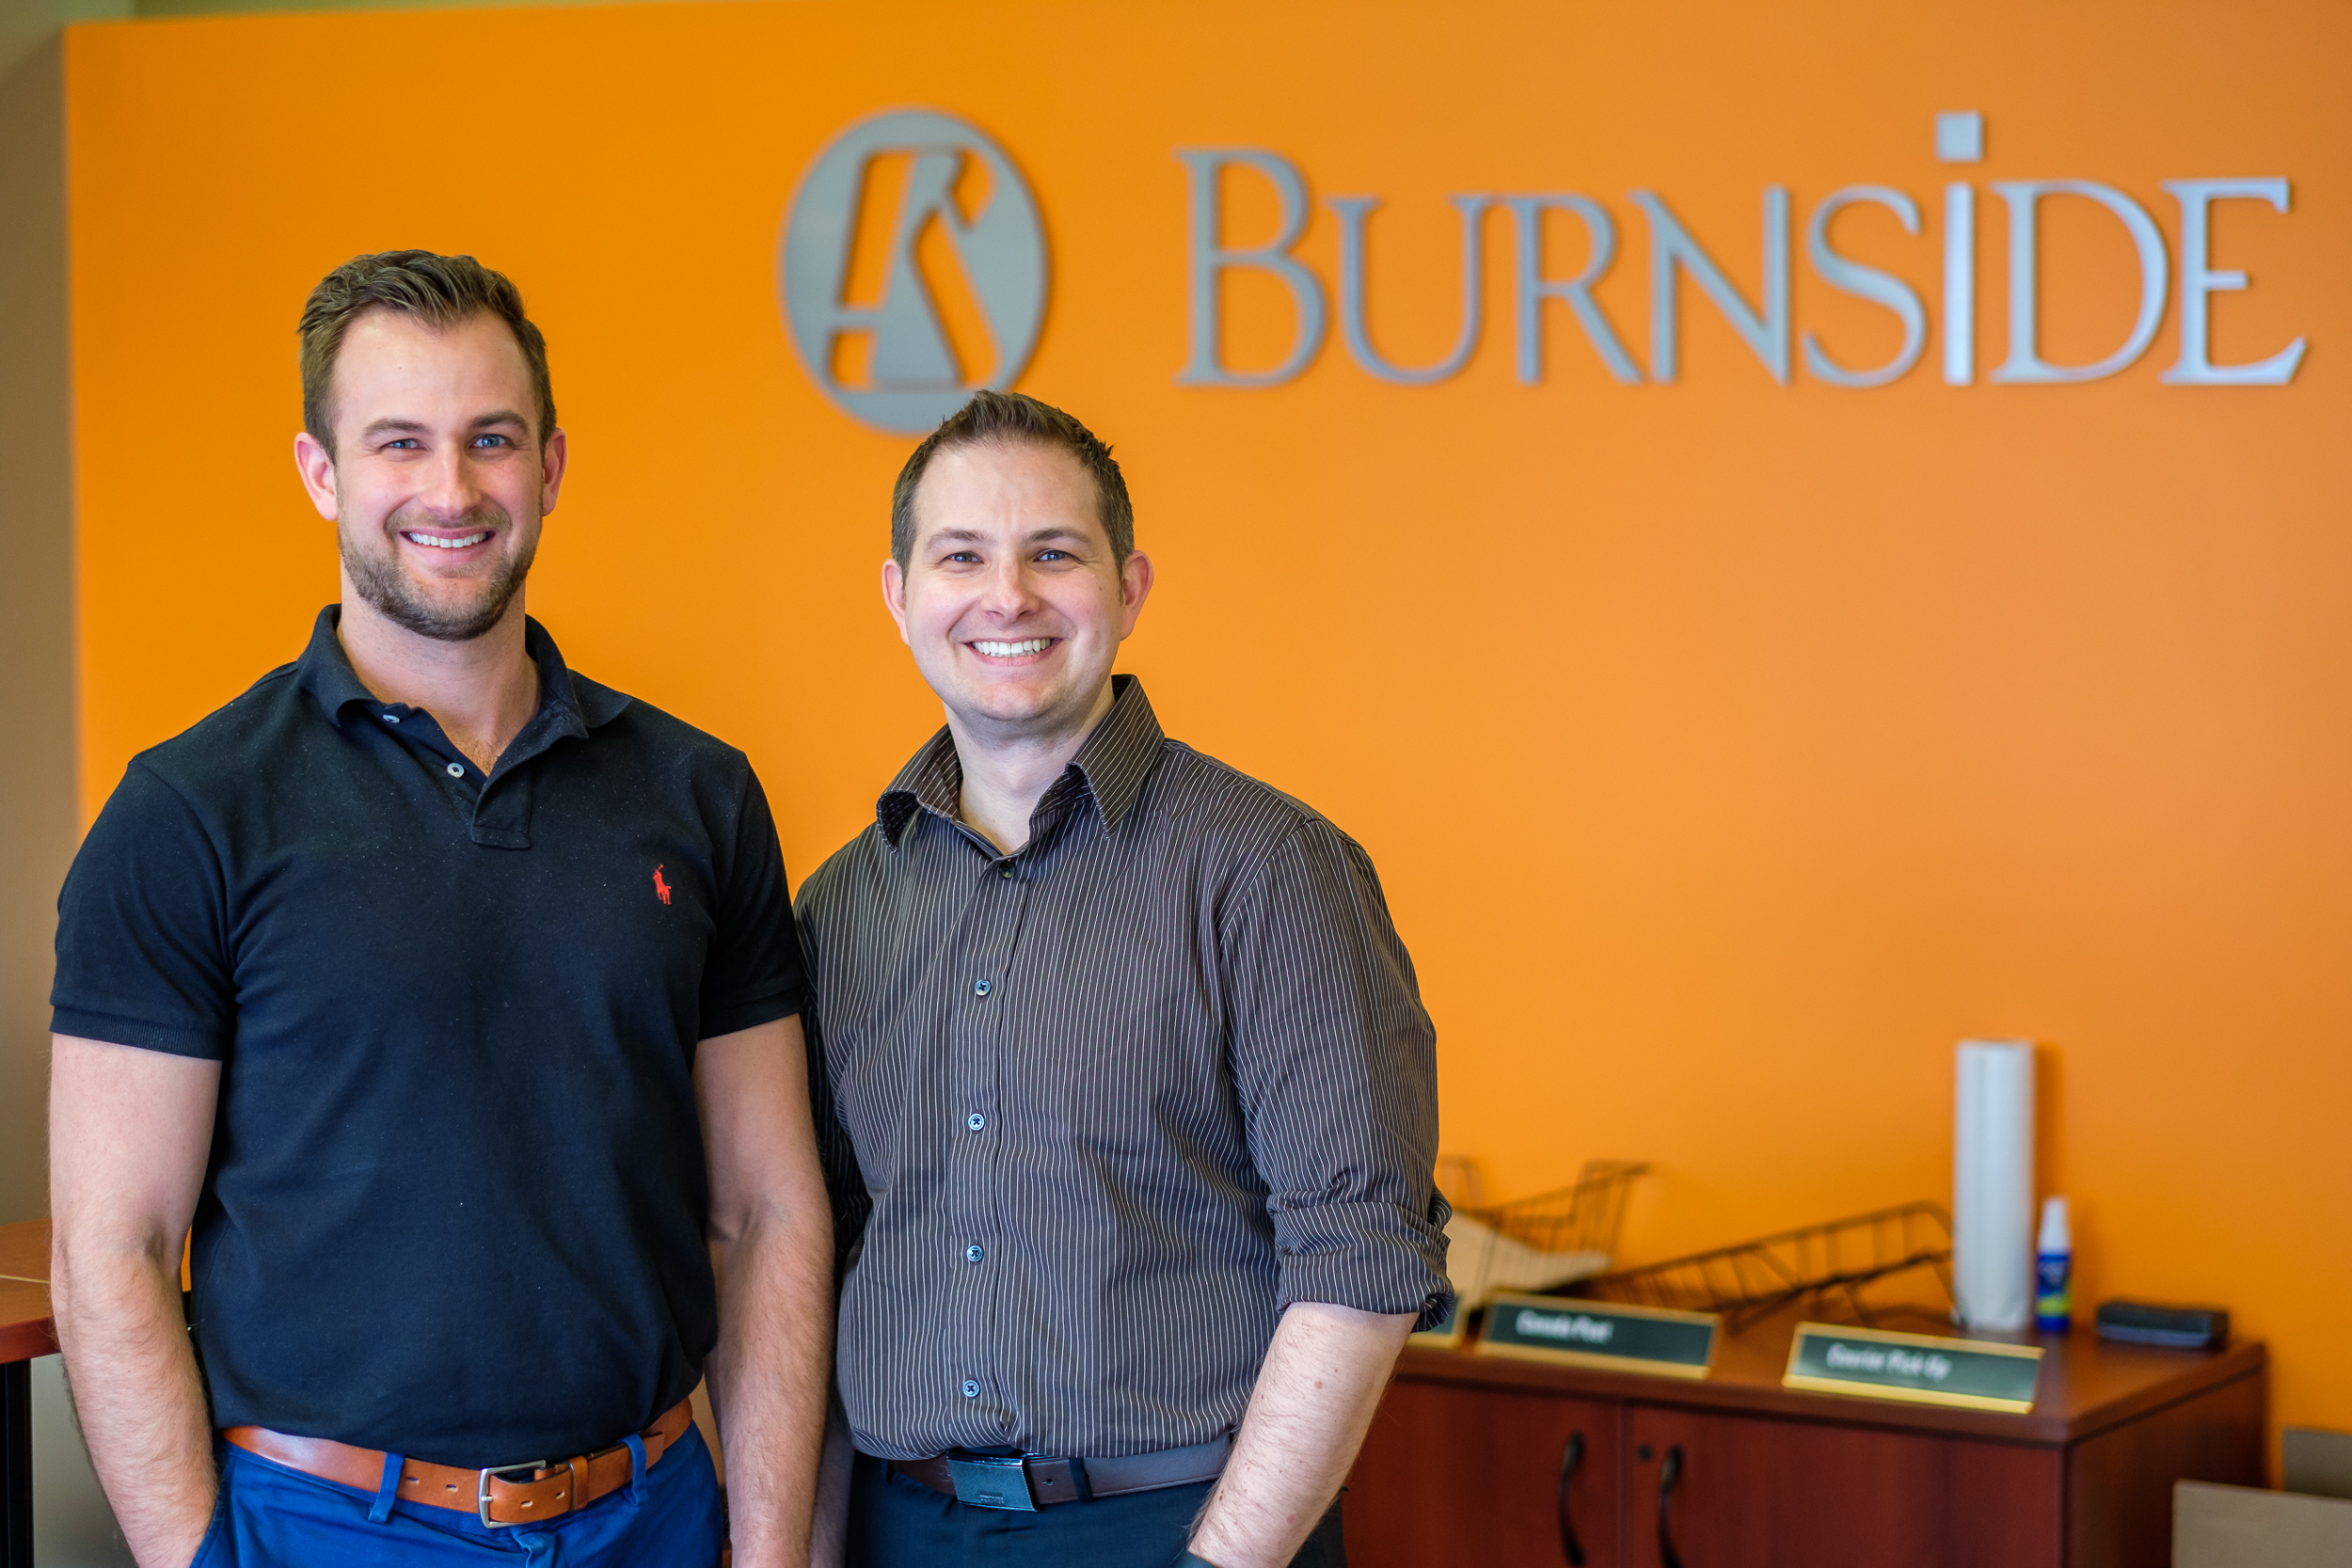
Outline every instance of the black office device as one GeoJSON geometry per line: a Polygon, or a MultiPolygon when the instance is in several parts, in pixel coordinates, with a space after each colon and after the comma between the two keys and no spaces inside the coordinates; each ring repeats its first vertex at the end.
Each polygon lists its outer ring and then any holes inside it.
{"type": "Polygon", "coordinates": [[[2175,1306],[2112,1299],[2097,1307],[2095,1331],[2104,1340],[2186,1349],[2210,1349],[2225,1343],[2229,1331],[2229,1314],[2226,1308],[2175,1306]]]}

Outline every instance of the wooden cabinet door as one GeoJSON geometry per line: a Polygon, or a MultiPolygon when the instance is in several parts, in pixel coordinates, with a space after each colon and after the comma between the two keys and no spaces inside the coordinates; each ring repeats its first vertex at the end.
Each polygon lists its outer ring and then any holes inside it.
{"type": "Polygon", "coordinates": [[[2058,1568],[2061,1562],[2063,1460],[2059,1449],[1851,1427],[1634,1405],[1629,1409],[1625,1505],[1627,1568],[2058,1568]]]}
{"type": "Polygon", "coordinates": [[[1388,1390],[1351,1476],[1343,1511],[1350,1568],[1621,1568],[1619,1520],[1623,1406],[1534,1393],[1400,1379],[1388,1390]]]}

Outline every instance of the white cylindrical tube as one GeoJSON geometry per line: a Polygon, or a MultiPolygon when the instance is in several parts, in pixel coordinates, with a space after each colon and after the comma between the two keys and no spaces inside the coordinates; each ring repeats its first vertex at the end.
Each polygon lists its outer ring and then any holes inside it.
{"type": "Polygon", "coordinates": [[[1952,1267],[1955,1321],[1966,1327],[1994,1330],[2023,1329],[2031,1321],[2033,1301],[2034,1235],[2033,1229],[2034,1054],[2030,1041],[1970,1040],[1957,1046],[1952,1267]]]}

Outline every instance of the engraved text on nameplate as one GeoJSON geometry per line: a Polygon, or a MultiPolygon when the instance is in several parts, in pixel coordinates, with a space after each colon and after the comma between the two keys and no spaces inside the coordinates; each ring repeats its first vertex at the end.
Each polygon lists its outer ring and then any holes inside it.
{"type": "Polygon", "coordinates": [[[1706,1377],[1720,1320],[1712,1315],[1563,1298],[1500,1294],[1490,1303],[1479,1354],[1559,1361],[1684,1377],[1706,1377]]]}

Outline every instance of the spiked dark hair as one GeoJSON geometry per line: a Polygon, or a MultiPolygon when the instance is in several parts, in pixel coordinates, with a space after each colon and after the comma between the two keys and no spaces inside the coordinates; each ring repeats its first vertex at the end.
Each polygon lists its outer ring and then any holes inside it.
{"type": "Polygon", "coordinates": [[[1111,449],[1070,414],[1025,394],[981,388],[915,448],[897,478],[892,501],[892,553],[903,571],[909,563],[914,540],[914,500],[930,461],[945,451],[985,444],[1028,444],[1069,452],[1091,478],[1097,494],[1099,515],[1118,563],[1122,566],[1134,549],[1134,515],[1129,493],[1111,449]]]}

